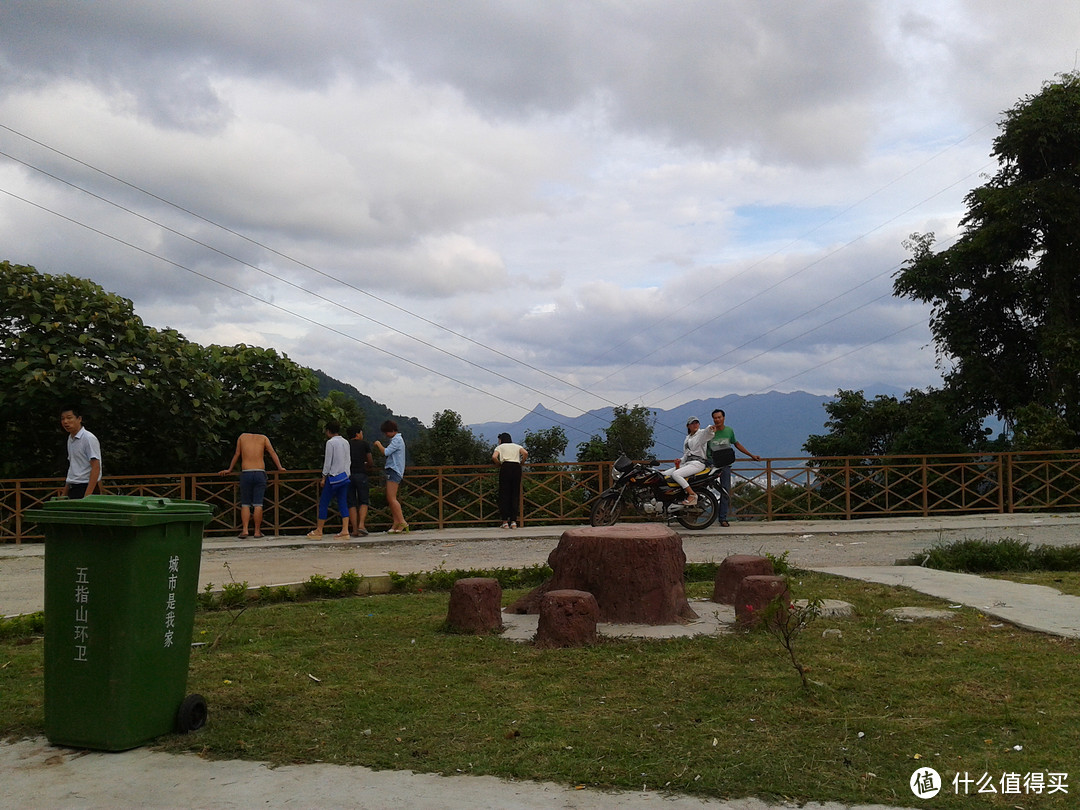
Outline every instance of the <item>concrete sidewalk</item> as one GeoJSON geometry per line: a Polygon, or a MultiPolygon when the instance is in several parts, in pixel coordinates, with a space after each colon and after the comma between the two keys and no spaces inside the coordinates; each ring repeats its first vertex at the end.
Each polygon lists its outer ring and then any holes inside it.
{"type": "Polygon", "coordinates": [[[905,587],[954,603],[965,605],[1025,629],[1057,636],[1080,638],[1080,597],[1066,595],[1053,588],[912,566],[827,567],[815,569],[824,573],[888,585],[905,587]]]}

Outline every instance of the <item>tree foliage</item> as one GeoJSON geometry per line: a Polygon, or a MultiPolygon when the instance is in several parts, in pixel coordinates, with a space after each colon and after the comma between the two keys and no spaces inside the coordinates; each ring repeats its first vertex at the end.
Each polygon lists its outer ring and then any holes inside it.
{"type": "Polygon", "coordinates": [[[320,396],[312,372],[271,350],[241,345],[202,347],[173,330],[148,327],[135,313],[132,303],[90,281],[69,275],[52,275],[0,261],[0,475],[12,477],[60,475],[67,469],[63,434],[58,421],[59,408],[70,404],[83,409],[85,425],[98,436],[103,449],[105,475],[187,472],[221,468],[231,456],[237,434],[247,431],[267,432],[286,466],[314,466],[321,458],[322,426],[332,409],[320,396]]]}
{"type": "Polygon", "coordinates": [[[630,407],[623,405],[614,407],[612,421],[605,430],[603,437],[595,434],[587,441],[578,444],[577,460],[581,462],[598,461],[610,461],[623,454],[633,459],[645,459],[653,446],[654,436],[655,415],[646,407],[641,405],[630,407]]]}
{"type": "Polygon", "coordinates": [[[522,444],[529,454],[529,461],[535,463],[555,463],[560,461],[568,443],[567,437],[564,430],[557,425],[552,427],[535,431],[526,430],[522,444]]]}
{"type": "Polygon", "coordinates": [[[914,235],[908,246],[913,254],[894,282],[895,294],[932,304],[931,326],[947,384],[965,403],[984,414],[994,413],[1011,424],[1040,413],[1059,416],[1073,445],[1080,434],[1080,240],[1080,74],[1066,74],[1006,112],[992,150],[1000,165],[995,177],[966,196],[968,210],[961,223],[962,233],[954,245],[934,254],[933,235],[914,235]]]}
{"type": "Polygon", "coordinates": [[[835,399],[824,406],[829,416],[825,424],[830,433],[810,435],[803,447],[805,451],[816,457],[838,456],[927,455],[962,453],[980,449],[985,443],[986,437],[979,414],[969,409],[963,411],[953,392],[930,389],[926,391],[910,390],[904,399],[883,395],[868,400],[863,391],[839,390],[835,399]]]}
{"type": "Polygon", "coordinates": [[[17,265],[0,261],[0,433],[0,470],[5,475],[56,475],[67,468],[58,420],[59,409],[66,403],[84,409],[85,423],[99,438],[105,451],[104,472],[148,472],[164,468],[176,471],[198,469],[202,448],[216,445],[220,410],[217,404],[218,386],[203,364],[203,350],[173,330],[159,330],[146,326],[134,312],[131,302],[87,280],[68,275],[40,275],[33,267],[17,265]]]}
{"type": "Polygon", "coordinates": [[[221,438],[219,451],[223,465],[232,454],[236,437],[243,432],[264,433],[270,437],[285,467],[303,468],[321,465],[325,422],[337,418],[345,428],[349,423],[346,417],[354,414],[331,398],[320,398],[317,381],[313,372],[271,349],[238,344],[233,346],[210,345],[206,353],[208,367],[220,386],[221,425],[219,431],[221,438]]]}
{"type": "Polygon", "coordinates": [[[487,464],[491,462],[492,447],[463,424],[461,416],[454,411],[448,409],[434,414],[432,424],[409,449],[410,464],[426,466],[467,465],[487,464]]]}

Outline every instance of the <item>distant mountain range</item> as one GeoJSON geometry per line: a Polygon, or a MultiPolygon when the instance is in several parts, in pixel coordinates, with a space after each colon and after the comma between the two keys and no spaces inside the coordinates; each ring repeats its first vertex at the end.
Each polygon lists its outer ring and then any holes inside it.
{"type": "MultiPolygon", "coordinates": [[[[672,459],[681,455],[687,417],[696,416],[704,426],[711,424],[711,411],[716,408],[724,409],[728,426],[733,428],[738,441],[755,454],[773,458],[805,457],[802,446],[810,435],[824,433],[827,415],[823,405],[833,400],[833,396],[815,395],[800,391],[790,393],[770,392],[766,394],[730,395],[715,399],[694,400],[669,410],[651,409],[656,419],[653,452],[659,460],[672,459]]],[[[595,434],[601,435],[613,418],[613,408],[602,408],[576,416],[565,416],[538,404],[531,412],[516,422],[490,422],[468,425],[474,433],[495,443],[499,433],[507,432],[520,443],[526,431],[534,431],[561,426],[569,439],[564,460],[575,459],[577,445],[595,434]]]]}
{"type": "MultiPolygon", "coordinates": [[[[715,399],[697,399],[668,410],[651,409],[655,418],[653,454],[660,460],[673,459],[681,454],[687,417],[696,416],[705,427],[711,424],[711,411],[715,408],[723,409],[738,441],[755,454],[771,458],[796,458],[805,456],[802,446],[810,435],[826,433],[824,424],[828,415],[823,407],[835,397],[798,391],[789,393],[771,392],[764,394],[742,395],[731,394],[715,399]]],[[[567,416],[539,405],[516,422],[489,422],[466,425],[473,433],[495,445],[499,434],[507,431],[517,443],[522,440],[526,431],[534,432],[556,426],[562,427],[569,441],[562,460],[575,460],[578,445],[594,435],[601,435],[613,418],[613,407],[597,409],[575,416],[567,416]]],[[[320,370],[314,370],[319,382],[321,395],[325,396],[332,390],[338,390],[355,399],[364,413],[370,437],[376,436],[377,426],[387,418],[395,419],[407,443],[416,438],[427,428],[418,418],[395,414],[386,406],[375,401],[351,385],[330,377],[320,370]]],[[[868,399],[880,394],[902,397],[905,392],[889,386],[881,385],[865,392],[868,399]]]]}
{"type": "Polygon", "coordinates": [[[407,444],[419,437],[425,426],[417,418],[395,414],[385,405],[374,400],[351,385],[331,377],[321,370],[312,369],[319,383],[319,395],[324,398],[333,390],[339,391],[354,399],[365,416],[365,437],[369,442],[382,437],[378,430],[380,425],[389,418],[396,422],[404,440],[407,444]]]}

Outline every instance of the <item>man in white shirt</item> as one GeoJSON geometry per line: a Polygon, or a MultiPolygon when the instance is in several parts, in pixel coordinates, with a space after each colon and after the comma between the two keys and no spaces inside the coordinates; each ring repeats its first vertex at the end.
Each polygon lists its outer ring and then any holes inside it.
{"type": "Polygon", "coordinates": [[[82,416],[80,410],[74,407],[64,407],[60,413],[60,424],[68,434],[67,447],[69,466],[64,486],[60,495],[72,499],[79,499],[96,492],[100,493],[100,483],[102,466],[100,446],[97,437],[82,426],[82,416]]]}

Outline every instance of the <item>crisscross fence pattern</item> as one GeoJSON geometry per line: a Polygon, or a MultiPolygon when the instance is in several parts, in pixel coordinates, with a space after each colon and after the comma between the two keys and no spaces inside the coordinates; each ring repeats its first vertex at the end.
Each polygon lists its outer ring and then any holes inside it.
{"type": "MultiPolygon", "coordinates": [[[[1080,450],[971,455],[776,458],[757,463],[736,462],[732,476],[732,517],[743,520],[844,519],[891,516],[923,516],[969,512],[1080,511],[1080,450]]],[[[498,524],[496,468],[485,466],[408,467],[400,494],[407,521],[416,529],[498,524]]],[[[521,491],[524,521],[534,524],[575,524],[587,521],[593,499],[611,483],[611,463],[527,464],[521,491]]],[[[205,530],[208,537],[235,534],[239,525],[238,478],[208,473],[146,476],[107,476],[104,482],[107,494],[198,500],[212,504],[215,515],[205,530]]],[[[321,483],[318,470],[271,472],[264,505],[263,533],[273,535],[303,534],[313,527],[321,483]]],[[[56,495],[63,482],[56,479],[0,479],[0,544],[42,540],[40,528],[24,518],[24,513],[56,495]]],[[[389,527],[390,519],[379,477],[373,475],[368,527],[376,531],[389,527]]]]}

